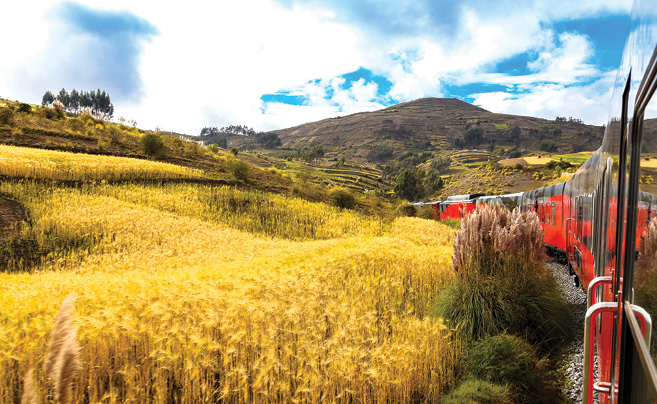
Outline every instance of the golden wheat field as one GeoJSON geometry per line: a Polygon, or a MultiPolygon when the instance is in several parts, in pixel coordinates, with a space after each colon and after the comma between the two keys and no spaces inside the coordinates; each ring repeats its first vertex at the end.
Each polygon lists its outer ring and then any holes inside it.
{"type": "Polygon", "coordinates": [[[70,181],[85,181],[155,179],[199,178],[203,176],[203,171],[165,163],[130,158],[110,156],[98,156],[86,154],[37,149],[4,145],[0,145],[0,175],[9,177],[47,179],[70,181]]]}
{"type": "MultiPolygon", "coordinates": [[[[72,403],[213,403],[435,402],[456,381],[461,344],[457,337],[439,320],[428,315],[434,296],[451,278],[452,229],[435,222],[405,217],[389,222],[283,196],[196,185],[124,185],[88,184],[74,188],[61,188],[24,179],[0,182],[0,192],[24,204],[30,222],[16,228],[4,252],[9,271],[0,273],[0,401],[5,404],[20,401],[25,373],[34,368],[34,384],[39,404],[52,400],[44,368],[50,335],[60,303],[71,293],[76,294],[75,313],[81,367],[73,381],[72,403]],[[39,254],[18,256],[21,249],[37,249],[39,254]]],[[[91,161],[77,164],[87,177],[91,161]]],[[[50,176],[60,178],[56,166],[50,176]]]]}

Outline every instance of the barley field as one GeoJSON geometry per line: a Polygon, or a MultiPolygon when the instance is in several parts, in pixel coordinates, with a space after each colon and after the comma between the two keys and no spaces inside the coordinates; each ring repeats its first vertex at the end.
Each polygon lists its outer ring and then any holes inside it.
{"type": "MultiPolygon", "coordinates": [[[[63,299],[70,294],[77,296],[74,311],[80,366],[72,384],[72,403],[291,403],[358,402],[391,403],[436,401],[456,383],[461,343],[452,330],[428,314],[435,296],[452,277],[451,258],[454,230],[439,223],[413,218],[400,218],[390,222],[284,196],[197,185],[86,184],[70,189],[24,179],[0,182],[0,192],[24,205],[29,220],[16,228],[0,253],[7,266],[0,276],[0,403],[21,402],[24,375],[31,369],[38,403],[53,402],[44,364],[55,318],[63,299]]],[[[69,176],[55,166],[47,177],[69,176]]],[[[75,179],[96,176],[83,167],[75,179]]],[[[32,177],[28,169],[14,175],[32,177]]]]}
{"type": "Polygon", "coordinates": [[[130,158],[110,156],[103,156],[20,147],[4,145],[0,145],[0,175],[8,177],[61,180],[68,181],[101,181],[149,179],[164,179],[199,178],[203,176],[203,171],[165,163],[130,158]]]}

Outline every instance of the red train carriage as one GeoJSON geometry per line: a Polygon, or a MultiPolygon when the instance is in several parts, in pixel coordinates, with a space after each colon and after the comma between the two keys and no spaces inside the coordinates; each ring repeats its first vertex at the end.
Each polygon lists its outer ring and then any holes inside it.
{"type": "Polygon", "coordinates": [[[475,208],[477,204],[477,199],[486,195],[481,193],[477,193],[475,194],[470,194],[450,196],[445,201],[441,201],[438,205],[439,211],[439,216],[440,220],[461,219],[466,215],[472,212],[475,208]]]}
{"type": "MultiPolygon", "coordinates": [[[[632,31],[627,42],[614,87],[609,118],[601,147],[589,158],[567,182],[527,192],[522,197],[521,208],[536,212],[543,227],[546,246],[566,258],[568,264],[588,293],[588,308],[585,323],[584,376],[583,402],[592,403],[596,395],[601,403],[636,403],[657,402],[657,347],[651,337],[653,316],[657,316],[657,264],[651,264],[655,257],[642,257],[637,253],[640,241],[657,209],[657,186],[652,186],[650,179],[657,175],[657,169],[645,163],[657,154],[657,99],[654,95],[657,83],[657,1],[641,0],[634,3],[632,31]],[[645,272],[637,283],[634,271],[637,256],[652,265],[652,272],[645,272]],[[594,356],[598,362],[598,375],[594,377],[594,356]]],[[[494,203],[502,201],[501,197],[490,199],[494,203]]]]}

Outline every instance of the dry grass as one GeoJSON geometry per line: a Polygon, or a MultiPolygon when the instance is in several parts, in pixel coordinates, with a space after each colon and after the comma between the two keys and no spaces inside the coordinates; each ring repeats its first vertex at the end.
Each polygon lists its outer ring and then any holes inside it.
{"type": "MultiPolygon", "coordinates": [[[[382,402],[436,401],[455,382],[461,343],[443,323],[427,316],[433,298],[451,277],[450,259],[453,230],[436,223],[415,219],[400,219],[383,231],[378,220],[354,219],[342,212],[324,224],[353,222],[353,230],[326,240],[291,241],[238,230],[215,218],[210,209],[198,210],[193,188],[119,187],[102,186],[47,190],[28,183],[4,183],[1,190],[13,194],[25,204],[34,222],[31,230],[22,229],[44,244],[50,236],[76,247],[55,253],[36,266],[34,273],[0,274],[0,305],[7,314],[0,319],[0,396],[19,401],[18,381],[33,367],[35,391],[47,391],[47,376],[43,366],[58,301],[70,293],[77,293],[76,312],[81,370],[73,379],[72,402],[217,402],[382,402]]],[[[211,192],[198,187],[196,193],[211,192]]]]}

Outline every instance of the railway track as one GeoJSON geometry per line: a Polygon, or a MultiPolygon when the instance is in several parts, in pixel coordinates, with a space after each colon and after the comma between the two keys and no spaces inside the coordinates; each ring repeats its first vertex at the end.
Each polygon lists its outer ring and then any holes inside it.
{"type": "Polygon", "coordinates": [[[564,394],[569,400],[573,404],[582,402],[582,381],[583,347],[583,330],[584,318],[587,310],[586,303],[586,294],[581,287],[576,287],[571,276],[569,274],[567,267],[558,263],[552,259],[548,259],[545,265],[551,269],[557,282],[560,284],[568,302],[573,307],[573,311],[577,324],[583,325],[578,329],[574,339],[568,348],[569,352],[563,366],[563,371],[571,383],[563,390],[564,394]]]}

